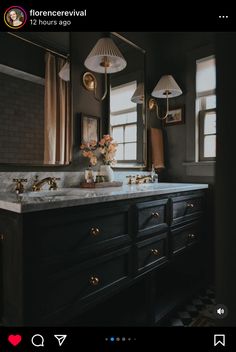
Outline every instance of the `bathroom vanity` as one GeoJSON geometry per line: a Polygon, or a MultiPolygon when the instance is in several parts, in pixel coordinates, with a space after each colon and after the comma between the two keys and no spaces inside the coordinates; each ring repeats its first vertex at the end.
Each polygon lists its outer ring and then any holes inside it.
{"type": "Polygon", "coordinates": [[[0,197],[0,232],[2,284],[2,321],[5,326],[52,326],[87,325],[100,326],[112,325],[131,326],[140,325],[144,326],[160,324],[172,309],[204,283],[205,247],[207,233],[204,220],[206,215],[206,184],[174,184],[161,183],[142,185],[128,185],[118,188],[96,189],[98,190],[66,189],[44,194],[39,192],[35,196],[30,193],[17,198],[14,194],[2,193],[0,197]]]}

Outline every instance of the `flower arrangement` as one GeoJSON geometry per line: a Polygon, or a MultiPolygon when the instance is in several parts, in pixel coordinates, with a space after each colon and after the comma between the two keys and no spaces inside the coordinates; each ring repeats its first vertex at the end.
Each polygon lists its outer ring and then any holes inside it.
{"type": "Polygon", "coordinates": [[[90,159],[90,164],[93,166],[97,164],[97,158],[95,154],[95,152],[97,148],[97,142],[92,140],[92,141],[84,143],[81,144],[80,148],[82,151],[82,155],[90,159]]]}
{"type": "Polygon", "coordinates": [[[115,152],[116,154],[118,144],[116,143],[110,135],[103,135],[103,137],[98,143],[100,153],[102,154],[103,162],[106,165],[112,165],[116,162],[115,157],[115,152]]]}
{"type": "Polygon", "coordinates": [[[97,149],[100,153],[101,153],[104,165],[112,165],[116,162],[115,157],[115,152],[116,154],[118,144],[116,143],[110,135],[103,135],[102,139],[97,143],[96,141],[92,141],[81,144],[80,148],[82,151],[82,155],[90,159],[90,164],[93,166],[97,164],[97,157],[95,153],[97,149]]]}

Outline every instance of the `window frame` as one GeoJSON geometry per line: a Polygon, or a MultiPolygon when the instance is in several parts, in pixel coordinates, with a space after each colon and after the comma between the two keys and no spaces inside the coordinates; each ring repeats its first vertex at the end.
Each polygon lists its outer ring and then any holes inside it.
{"type": "Polygon", "coordinates": [[[214,108],[210,109],[200,110],[198,116],[199,135],[199,161],[213,161],[217,158],[215,157],[204,157],[204,140],[205,136],[212,135],[216,136],[216,133],[208,134],[204,134],[204,126],[205,118],[207,114],[212,112],[216,113],[216,108],[214,108]]]}
{"type": "Polygon", "coordinates": [[[196,61],[208,56],[214,55],[216,60],[216,66],[217,64],[217,59],[214,44],[210,44],[190,51],[187,54],[187,65],[186,88],[186,153],[186,159],[182,164],[186,169],[186,176],[201,176],[214,177],[215,169],[215,164],[216,160],[212,161],[198,161],[197,156],[196,139],[199,138],[199,135],[196,117],[196,61]]]}
{"type": "MultiPolygon", "coordinates": [[[[145,121],[146,109],[146,105],[144,100],[144,104],[136,104],[137,120],[138,121],[126,124],[115,125],[114,127],[118,127],[125,126],[129,124],[136,124],[137,128],[137,138],[136,142],[129,142],[132,143],[136,143],[136,159],[132,160],[117,160],[117,164],[112,167],[117,168],[133,168],[144,169],[147,165],[143,165],[143,157],[146,153],[143,143],[144,139],[143,133],[147,134],[146,133],[145,121]]],[[[142,74],[138,71],[131,73],[125,76],[128,77],[130,83],[136,81],[136,86],[141,82],[143,82],[142,74]]],[[[111,88],[117,87],[123,84],[123,79],[122,74],[121,76],[112,81],[115,83],[111,88]]],[[[110,122],[111,112],[110,110],[109,125],[110,127],[109,132],[112,136],[112,131],[113,127],[110,122]]],[[[124,109],[119,111],[119,113],[131,112],[131,109],[124,109]]],[[[110,93],[111,96],[111,90],[110,93]]]]}
{"type": "MultiPolygon", "coordinates": [[[[137,129],[137,120],[136,122],[132,122],[124,124],[114,125],[116,126],[111,126],[111,133],[113,129],[113,128],[122,127],[123,129],[123,140],[125,140],[125,127],[128,126],[135,125],[137,129]]],[[[122,163],[135,163],[137,161],[137,157],[136,159],[117,159],[117,162],[121,164],[122,163]]],[[[136,141],[126,142],[125,141],[122,143],[117,142],[118,145],[121,144],[123,145],[123,149],[124,148],[126,144],[135,143],[136,145],[136,157],[137,155],[137,151],[138,145],[137,147],[138,142],[137,138],[136,141]]],[[[125,148],[123,151],[123,155],[124,153],[125,148]]]]}
{"type": "MultiPolygon", "coordinates": [[[[196,134],[199,134],[198,135],[195,141],[195,161],[197,162],[212,161],[216,160],[216,157],[204,157],[204,136],[205,138],[204,129],[204,123],[206,114],[210,112],[215,112],[216,115],[216,105],[214,108],[206,109],[206,98],[210,96],[216,96],[216,88],[210,90],[198,92],[197,93],[196,86],[195,84],[196,99],[195,100],[195,109],[197,109],[197,102],[198,98],[200,100],[198,104],[199,105],[199,109],[196,113],[196,134]]],[[[216,59],[214,54],[210,55],[206,55],[199,59],[196,59],[196,63],[195,74],[197,77],[197,66],[198,62],[202,62],[210,60],[214,58],[215,60],[215,65],[216,63],[216,59]]],[[[217,133],[213,134],[211,135],[217,135],[215,134],[217,133]]]]}

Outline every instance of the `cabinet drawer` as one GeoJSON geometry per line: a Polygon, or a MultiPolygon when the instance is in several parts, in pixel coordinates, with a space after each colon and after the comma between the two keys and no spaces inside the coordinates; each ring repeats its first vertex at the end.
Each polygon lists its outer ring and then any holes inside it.
{"type": "Polygon", "coordinates": [[[122,284],[122,282],[127,280],[129,273],[129,248],[125,248],[103,256],[91,261],[84,263],[67,271],[62,272],[55,275],[48,276],[45,282],[47,284],[44,288],[45,295],[42,302],[42,310],[46,319],[49,321],[48,317],[58,313],[58,311],[69,318],[68,314],[71,315],[76,314],[81,308],[83,302],[89,302],[95,298],[95,297],[102,296],[113,288],[122,284]]]}
{"type": "Polygon", "coordinates": [[[164,261],[167,261],[168,252],[167,239],[167,233],[163,233],[165,234],[160,234],[158,235],[153,239],[146,240],[139,243],[137,245],[138,271],[145,269],[149,269],[151,266],[155,266],[160,264],[164,261]]]}
{"type": "Polygon", "coordinates": [[[48,259],[48,264],[53,263],[53,261],[60,262],[67,261],[81,261],[87,259],[88,253],[92,253],[101,249],[110,248],[117,245],[127,243],[131,240],[128,234],[128,208],[124,208],[122,210],[111,208],[107,209],[92,216],[87,213],[79,213],[76,217],[67,219],[63,222],[54,222],[46,226],[42,229],[41,244],[42,255],[45,261],[48,259]]]}
{"type": "Polygon", "coordinates": [[[173,254],[175,254],[182,251],[188,247],[189,247],[195,244],[200,240],[201,228],[202,224],[198,222],[194,222],[187,226],[181,227],[180,229],[172,230],[171,234],[172,250],[173,254]]]}
{"type": "Polygon", "coordinates": [[[204,201],[203,194],[195,194],[197,195],[182,196],[173,198],[172,217],[172,225],[173,225],[198,217],[202,214],[204,206],[204,201]]]}
{"type": "Polygon", "coordinates": [[[158,200],[147,202],[139,203],[136,205],[137,209],[138,232],[138,236],[149,234],[153,232],[161,231],[167,227],[167,205],[168,199],[164,199],[162,200],[158,200]]]}

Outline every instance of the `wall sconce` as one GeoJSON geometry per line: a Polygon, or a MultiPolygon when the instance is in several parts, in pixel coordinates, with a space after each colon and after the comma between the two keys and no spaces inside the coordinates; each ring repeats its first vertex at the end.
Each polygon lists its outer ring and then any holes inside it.
{"type": "Polygon", "coordinates": [[[136,104],[143,104],[144,102],[144,83],[138,83],[137,87],[132,97],[131,96],[131,101],[136,104]]]}
{"type": "Polygon", "coordinates": [[[83,83],[86,89],[90,91],[94,91],[94,95],[96,100],[100,101],[104,100],[107,94],[108,89],[107,88],[107,74],[112,73],[118,72],[124,69],[127,65],[126,61],[120,51],[115,44],[111,38],[106,37],[98,40],[98,41],[86,59],[84,65],[90,70],[94,72],[105,74],[105,91],[102,97],[98,98],[96,89],[97,87],[97,82],[95,76],[89,72],[86,72],[83,76],[83,83]]]}
{"type": "Polygon", "coordinates": [[[149,110],[153,110],[156,109],[156,113],[158,118],[162,120],[163,120],[168,116],[169,112],[169,98],[177,97],[178,96],[182,94],[182,91],[178,85],[172,75],[165,75],[161,77],[161,78],[158,82],[153,91],[151,95],[157,98],[162,98],[166,99],[166,113],[164,117],[160,117],[158,111],[158,107],[157,103],[155,99],[151,98],[150,99],[148,104],[149,110]]]}
{"type": "Polygon", "coordinates": [[[59,72],[58,74],[61,79],[68,82],[69,80],[70,82],[70,64],[68,60],[59,72]]]}

